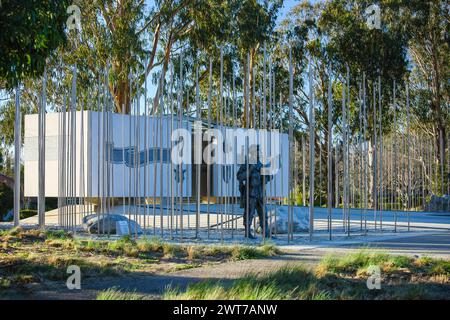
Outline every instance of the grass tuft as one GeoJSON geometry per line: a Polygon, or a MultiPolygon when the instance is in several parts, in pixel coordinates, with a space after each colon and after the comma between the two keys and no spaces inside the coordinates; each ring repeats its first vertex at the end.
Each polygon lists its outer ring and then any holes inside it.
{"type": "Polygon", "coordinates": [[[47,230],[46,229],[45,234],[46,239],[55,239],[64,240],[71,239],[73,238],[73,234],[64,230],[47,230]]]}
{"type": "Polygon", "coordinates": [[[401,268],[409,268],[413,260],[412,258],[401,256],[395,256],[384,253],[379,253],[367,252],[366,250],[362,250],[355,253],[349,254],[343,257],[339,257],[332,255],[326,255],[317,268],[317,275],[322,276],[329,273],[336,274],[351,274],[355,273],[359,274],[363,274],[367,273],[368,268],[372,266],[380,266],[381,269],[385,271],[390,271],[397,270],[401,268]]]}
{"type": "MultiPolygon", "coordinates": [[[[232,281],[209,281],[191,284],[184,290],[168,287],[163,296],[164,299],[214,299],[227,300],[240,299],[244,300],[285,299],[319,300],[340,299],[447,299],[450,291],[448,274],[450,262],[443,260],[427,258],[416,259],[408,257],[369,252],[364,250],[341,257],[331,255],[324,257],[316,270],[309,270],[297,265],[293,265],[260,275],[250,274],[242,278],[232,281]],[[375,265],[380,266],[382,273],[381,290],[368,290],[366,283],[369,274],[368,268],[375,265]]],[[[245,250],[233,249],[235,253],[247,258],[254,257],[256,248],[245,250]]]]}
{"type": "Polygon", "coordinates": [[[146,252],[144,253],[153,252],[161,252],[162,250],[163,244],[160,238],[155,237],[148,239],[149,238],[144,238],[141,240],[137,241],[137,247],[140,252],[146,252]]]}
{"type": "Polygon", "coordinates": [[[121,291],[121,290],[114,287],[106,290],[101,291],[97,296],[96,299],[99,300],[144,300],[146,296],[138,294],[135,292],[129,292],[121,291]]]}
{"type": "Polygon", "coordinates": [[[275,272],[266,274],[261,276],[250,274],[240,279],[236,280],[231,284],[221,281],[209,281],[201,282],[189,285],[184,292],[176,288],[168,287],[163,296],[164,299],[201,300],[272,300],[291,299],[298,290],[298,286],[292,286],[294,279],[301,279],[301,282],[308,282],[311,276],[301,267],[285,267],[275,272]]]}

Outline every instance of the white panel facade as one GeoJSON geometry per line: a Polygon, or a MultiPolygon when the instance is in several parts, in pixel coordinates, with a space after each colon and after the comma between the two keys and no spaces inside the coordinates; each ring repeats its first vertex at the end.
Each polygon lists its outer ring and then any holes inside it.
{"type": "MultiPolygon", "coordinates": [[[[59,176],[61,151],[60,146],[62,134],[62,113],[47,113],[46,118],[45,147],[45,197],[58,197],[59,183],[59,176]]],[[[24,195],[27,197],[38,197],[38,175],[40,174],[38,168],[38,114],[32,115],[25,115],[24,146],[23,152],[24,168],[24,195]]],[[[75,169],[73,177],[76,182],[76,191],[79,195],[80,181],[80,170],[79,165],[81,162],[81,148],[83,145],[83,157],[85,165],[88,160],[86,149],[88,138],[88,113],[84,112],[83,126],[81,126],[81,112],[75,112],[76,124],[76,155],[73,162],[75,169]],[[80,143],[81,135],[82,130],[84,135],[83,143],[80,143]]],[[[87,181],[88,173],[84,172],[84,181],[87,181]]]]}
{"type": "MultiPolygon", "coordinates": [[[[90,111],[84,111],[82,127],[80,110],[76,114],[76,155],[73,161],[66,157],[65,162],[66,166],[74,166],[73,175],[76,180],[76,185],[73,195],[91,197],[105,196],[116,197],[131,197],[138,196],[142,197],[177,196],[191,196],[191,189],[192,173],[184,163],[181,168],[182,176],[178,165],[171,165],[170,156],[171,150],[170,129],[181,127],[191,131],[191,124],[185,119],[180,123],[176,118],[166,117],[158,118],[124,115],[113,113],[101,113],[90,111]],[[80,188],[80,182],[84,178],[84,190],[80,188]],[[82,130],[84,138],[82,144],[80,139],[82,130]],[[173,191],[170,187],[171,178],[173,182],[173,191]],[[81,167],[81,155],[85,166],[81,167]],[[180,177],[182,182],[180,187],[180,177]]],[[[61,113],[48,113],[46,117],[46,154],[45,191],[46,197],[57,197],[60,178],[60,167],[63,160],[60,144],[62,135],[61,130],[63,123],[61,113]]],[[[36,197],[38,193],[38,115],[25,115],[24,155],[25,175],[25,197],[36,197]]],[[[68,113],[66,113],[66,126],[68,126],[68,113]]],[[[70,135],[67,135],[65,141],[69,143],[70,135]]]]}

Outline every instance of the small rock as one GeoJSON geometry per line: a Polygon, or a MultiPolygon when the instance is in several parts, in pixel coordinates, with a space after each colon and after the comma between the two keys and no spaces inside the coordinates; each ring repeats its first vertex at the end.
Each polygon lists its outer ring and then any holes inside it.
{"type": "Polygon", "coordinates": [[[128,223],[129,227],[130,234],[137,233],[139,234],[143,232],[141,228],[134,220],[130,220],[126,217],[122,215],[114,214],[109,214],[97,216],[97,214],[93,214],[83,218],[83,226],[84,230],[91,234],[94,234],[98,233],[103,234],[117,234],[117,222],[123,221],[128,223]]]}
{"type": "MultiPolygon", "coordinates": [[[[268,206],[267,209],[268,220],[269,228],[272,234],[287,234],[289,225],[288,212],[288,206],[268,206]]],[[[292,232],[305,232],[309,230],[309,217],[308,210],[304,208],[300,207],[293,207],[292,228],[292,232]]],[[[257,217],[257,225],[259,225],[259,220],[257,217]]]]}

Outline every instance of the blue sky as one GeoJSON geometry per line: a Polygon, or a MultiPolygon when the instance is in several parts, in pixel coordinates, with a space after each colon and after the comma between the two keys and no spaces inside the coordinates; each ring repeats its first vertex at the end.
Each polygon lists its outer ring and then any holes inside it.
{"type": "Polygon", "coordinates": [[[283,4],[283,5],[282,9],[281,9],[277,19],[277,23],[279,23],[286,15],[292,7],[293,7],[301,1],[299,0],[285,0],[283,4]]]}
{"type": "MultiPolygon", "coordinates": [[[[278,22],[282,20],[286,15],[287,11],[288,13],[290,9],[298,3],[301,1],[299,0],[284,0],[283,2],[283,6],[280,12],[277,20],[278,22]]],[[[145,1],[147,5],[148,6],[152,6],[154,2],[153,0],[147,0],[145,1]]],[[[316,2],[316,0],[311,1],[314,2],[316,2]]]]}

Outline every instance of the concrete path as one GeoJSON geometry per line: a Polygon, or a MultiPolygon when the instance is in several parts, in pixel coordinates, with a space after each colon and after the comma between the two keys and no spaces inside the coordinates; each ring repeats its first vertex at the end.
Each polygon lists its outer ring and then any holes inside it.
{"type": "Polygon", "coordinates": [[[414,255],[426,255],[441,258],[450,259],[450,232],[431,233],[412,234],[396,237],[390,237],[386,239],[376,239],[368,243],[368,245],[363,243],[343,245],[343,247],[352,248],[368,247],[379,249],[384,249],[390,253],[414,255]]]}

